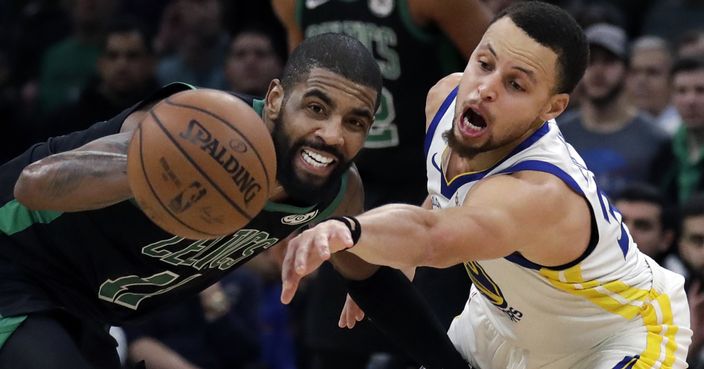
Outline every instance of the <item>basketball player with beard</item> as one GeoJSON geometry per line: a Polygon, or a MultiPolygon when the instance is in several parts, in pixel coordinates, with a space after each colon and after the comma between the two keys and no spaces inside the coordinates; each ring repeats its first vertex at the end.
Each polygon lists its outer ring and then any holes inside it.
{"type": "Polygon", "coordinates": [[[624,88],[628,71],[627,39],[624,30],[616,26],[607,24],[597,24],[585,29],[590,48],[590,60],[582,82],[582,98],[577,111],[557,120],[565,137],[581,155],[589,168],[595,174],[597,183],[603,191],[612,196],[617,195],[630,183],[635,181],[644,182],[649,179],[651,164],[662,146],[666,144],[669,138],[665,131],[650,120],[631,102],[624,88]]]}
{"type": "MultiPolygon", "coordinates": [[[[265,100],[247,100],[262,117],[276,144],[278,184],[266,206],[249,224],[231,235],[208,240],[190,240],[172,235],[155,226],[133,202],[126,174],[126,154],[132,133],[150,106],[169,95],[194,87],[180,83],[171,84],[107,121],[94,124],[90,128],[36,144],[0,168],[0,191],[3,200],[0,209],[0,368],[49,369],[120,368],[114,342],[104,328],[140,318],[146,314],[198,293],[264,250],[283,243],[301,228],[339,213],[356,213],[362,210],[363,196],[361,181],[351,162],[362,148],[380,100],[381,74],[376,62],[362,44],[349,36],[326,34],[306,40],[292,53],[280,80],[272,80],[265,100]]],[[[426,322],[428,342],[414,352],[422,363],[430,367],[461,368],[466,366],[428,310],[414,308],[419,315],[410,319],[426,322]]],[[[341,254],[337,266],[360,279],[377,269],[341,254]]],[[[399,281],[394,288],[408,291],[408,298],[417,297],[405,276],[389,271],[399,281]]],[[[422,302],[411,300],[400,303],[422,306],[422,302]]]]}
{"type": "MultiPolygon", "coordinates": [[[[616,208],[611,205],[577,151],[565,140],[554,120],[568,106],[570,94],[582,76],[588,62],[588,39],[571,15],[560,8],[540,1],[516,2],[495,17],[463,71],[442,79],[429,91],[426,106],[425,168],[429,195],[423,206],[389,204],[355,216],[325,221],[290,240],[282,269],[283,303],[291,300],[302,277],[312,272],[333,254],[351,253],[371,263],[402,268],[422,265],[442,268],[462,262],[474,283],[462,313],[453,320],[447,335],[473,367],[484,369],[566,369],[687,368],[685,360],[692,335],[683,277],[664,268],[638,250],[616,208]]],[[[422,337],[413,321],[395,328],[407,336],[422,337]]],[[[383,290],[377,294],[378,301],[387,301],[383,290]]],[[[353,294],[354,301],[368,303],[353,294]]]]}

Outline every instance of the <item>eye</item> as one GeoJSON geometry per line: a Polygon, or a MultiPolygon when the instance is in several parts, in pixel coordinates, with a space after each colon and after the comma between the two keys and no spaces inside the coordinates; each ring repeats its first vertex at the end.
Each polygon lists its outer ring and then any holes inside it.
{"type": "Polygon", "coordinates": [[[366,131],[368,127],[368,126],[365,121],[358,119],[350,119],[347,121],[348,125],[352,126],[354,130],[366,131]]]}
{"type": "Polygon", "coordinates": [[[518,91],[525,91],[525,90],[519,83],[514,80],[510,80],[512,81],[509,81],[509,84],[512,89],[518,91]]]}
{"type": "Polygon", "coordinates": [[[478,60],[478,63],[481,69],[486,71],[490,71],[491,69],[491,65],[488,63],[482,60],[478,60]]]}
{"type": "Polygon", "coordinates": [[[307,109],[313,113],[317,115],[323,114],[324,113],[324,109],[321,105],[313,103],[309,104],[308,103],[307,109]]]}

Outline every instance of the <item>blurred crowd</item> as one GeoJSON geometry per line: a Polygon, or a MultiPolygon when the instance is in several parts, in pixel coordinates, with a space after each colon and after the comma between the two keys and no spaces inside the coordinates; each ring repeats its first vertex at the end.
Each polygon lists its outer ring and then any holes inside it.
{"type": "MultiPolygon", "coordinates": [[[[257,1],[237,0],[1,0],[0,6],[0,104],[1,142],[0,160],[7,161],[36,142],[83,128],[111,117],[145,97],[156,87],[176,81],[263,97],[271,80],[279,75],[289,50],[299,40],[316,32],[300,12],[340,0],[257,1]]],[[[704,0],[551,0],[571,12],[585,29],[591,52],[590,63],[566,113],[556,119],[566,139],[582,155],[604,194],[612,198],[640,249],[666,267],[686,276],[694,337],[689,360],[692,368],[704,368],[704,63],[704,0]]],[[[138,324],[121,327],[116,333],[125,362],[147,361],[147,368],[391,369],[413,367],[410,362],[371,327],[361,326],[358,333],[342,332],[335,321],[344,301],[344,290],[331,268],[323,268],[289,307],[280,304],[279,254],[271,249],[198,296],[138,324]]],[[[406,11],[397,27],[417,28],[408,33],[417,36],[418,48],[399,46],[400,69],[423,60],[441,66],[422,48],[436,45],[453,54],[436,72],[428,67],[400,74],[391,63],[381,68],[394,98],[382,105],[373,134],[410,147],[420,161],[403,164],[407,154],[382,151],[373,160],[360,156],[360,168],[369,196],[368,207],[394,201],[421,202],[424,190],[422,158],[424,94],[443,73],[461,71],[472,47],[477,42],[490,16],[514,1],[510,0],[467,0],[465,7],[455,5],[463,0],[359,0],[348,6],[368,7],[378,16],[388,16],[396,6],[406,11]],[[394,125],[391,114],[414,114],[413,135],[394,125]],[[457,24],[422,8],[422,3],[456,12],[457,24]],[[447,43],[428,42],[424,33],[444,35],[447,43]],[[422,178],[400,175],[407,168],[422,178]],[[428,20],[411,27],[404,22],[409,21],[428,20]]],[[[452,273],[420,269],[417,284],[446,325],[462,308],[470,283],[461,266],[452,273]]],[[[338,21],[339,30],[363,37],[352,25],[356,12],[330,12],[327,22],[338,21]]],[[[363,40],[380,60],[384,58],[383,31],[363,40]]],[[[378,140],[365,151],[386,148],[378,140]]]]}

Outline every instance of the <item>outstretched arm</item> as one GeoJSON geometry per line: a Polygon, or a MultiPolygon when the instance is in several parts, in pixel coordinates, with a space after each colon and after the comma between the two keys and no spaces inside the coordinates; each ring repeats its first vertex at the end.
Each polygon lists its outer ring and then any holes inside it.
{"type": "Polygon", "coordinates": [[[414,206],[398,204],[384,206],[365,213],[358,217],[361,227],[361,237],[354,247],[349,228],[342,221],[326,221],[290,241],[282,272],[284,282],[283,301],[291,298],[301,277],[311,272],[333,253],[346,249],[369,263],[394,267],[417,266],[445,267],[469,260],[481,260],[502,258],[518,250],[530,260],[543,265],[562,265],[575,259],[586,249],[590,235],[590,214],[585,200],[567,187],[561,180],[549,174],[536,172],[520,172],[515,174],[490,177],[474,187],[462,206],[454,208],[429,210],[414,206]],[[549,228],[555,232],[545,232],[549,228]]]}

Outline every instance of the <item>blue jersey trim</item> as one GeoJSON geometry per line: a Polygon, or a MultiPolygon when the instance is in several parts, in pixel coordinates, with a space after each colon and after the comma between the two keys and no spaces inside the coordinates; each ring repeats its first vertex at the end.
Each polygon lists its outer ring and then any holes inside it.
{"type": "Polygon", "coordinates": [[[639,355],[634,355],[636,356],[627,356],[622,360],[615,366],[614,365],[613,369],[628,369],[633,368],[638,361],[640,357],[639,355]]]}
{"type": "Polygon", "coordinates": [[[430,125],[427,130],[425,138],[424,147],[425,157],[427,161],[427,159],[430,147],[438,125],[441,119],[451,104],[454,100],[456,96],[458,91],[458,87],[455,87],[447,96],[434,116],[432,121],[430,125]]]}
{"type": "Polygon", "coordinates": [[[574,179],[560,168],[553,164],[546,162],[535,160],[528,160],[526,161],[520,162],[515,165],[503,170],[497,173],[511,173],[530,170],[535,171],[546,172],[554,175],[559,178],[569,186],[572,190],[581,195],[584,196],[584,192],[574,179]]]}
{"type": "MultiPolygon", "coordinates": [[[[490,168],[483,171],[463,174],[456,177],[447,183],[445,176],[441,170],[441,191],[442,195],[449,199],[463,185],[470,182],[479,180],[485,177],[494,169],[513,156],[526,149],[532,145],[549,132],[550,128],[549,124],[544,123],[541,127],[517,146],[513,151],[490,168]]],[[[433,157],[433,163],[437,168],[441,167],[435,162],[435,157],[433,157]]],[[[509,168],[499,173],[511,172],[511,168],[509,168]]],[[[523,170],[525,169],[518,169],[512,171],[523,170]]]]}
{"type": "MultiPolygon", "coordinates": [[[[530,170],[543,172],[551,174],[557,177],[567,184],[572,190],[584,197],[586,197],[584,192],[574,179],[568,174],[560,168],[553,164],[537,160],[527,160],[529,161],[520,162],[510,167],[499,172],[506,174],[522,171],[530,170]]],[[[527,259],[517,251],[504,258],[507,260],[526,268],[537,270],[544,268],[552,270],[561,270],[569,268],[579,263],[592,253],[598,242],[598,230],[595,225],[594,214],[594,210],[589,206],[592,227],[592,238],[587,248],[583,254],[575,260],[566,264],[558,266],[544,266],[533,262],[527,259]]]]}
{"type": "Polygon", "coordinates": [[[509,261],[519,265],[523,267],[531,269],[538,270],[542,269],[544,266],[534,263],[524,257],[521,253],[517,251],[505,257],[505,259],[509,261]]]}

